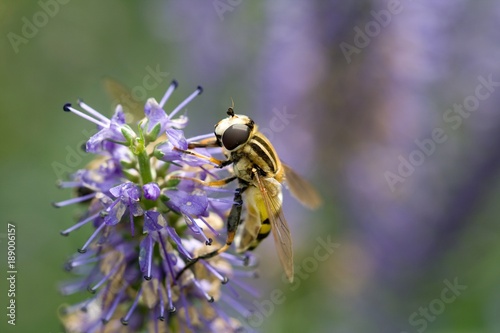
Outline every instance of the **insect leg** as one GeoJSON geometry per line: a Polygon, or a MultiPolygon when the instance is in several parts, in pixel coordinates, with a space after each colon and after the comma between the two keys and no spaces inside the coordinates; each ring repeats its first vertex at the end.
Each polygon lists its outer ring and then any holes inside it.
{"type": "Polygon", "coordinates": [[[184,266],[182,270],[178,272],[175,279],[178,280],[181,275],[188,269],[201,259],[208,259],[226,251],[229,248],[233,241],[238,227],[241,222],[241,214],[243,202],[242,197],[242,193],[247,187],[247,185],[243,185],[237,189],[234,198],[234,203],[229,214],[227,221],[227,229],[226,244],[216,250],[203,255],[199,256],[195,258],[184,266]]]}
{"type": "Polygon", "coordinates": [[[217,142],[216,138],[210,138],[195,142],[189,142],[188,145],[188,149],[199,148],[218,147],[220,147],[218,143],[217,142]]]}
{"type": "Polygon", "coordinates": [[[203,155],[194,151],[189,150],[185,150],[174,147],[174,150],[190,155],[197,157],[201,159],[204,159],[214,164],[218,167],[221,168],[228,165],[232,163],[232,161],[230,160],[221,161],[221,160],[213,158],[213,157],[203,155]]]}

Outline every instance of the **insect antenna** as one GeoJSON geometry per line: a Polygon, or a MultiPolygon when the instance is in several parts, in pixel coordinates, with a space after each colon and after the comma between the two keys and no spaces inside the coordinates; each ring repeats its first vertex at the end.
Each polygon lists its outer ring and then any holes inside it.
{"type": "Polygon", "coordinates": [[[229,116],[233,117],[234,115],[234,101],[231,97],[232,104],[231,107],[228,108],[227,113],[229,116]]]}

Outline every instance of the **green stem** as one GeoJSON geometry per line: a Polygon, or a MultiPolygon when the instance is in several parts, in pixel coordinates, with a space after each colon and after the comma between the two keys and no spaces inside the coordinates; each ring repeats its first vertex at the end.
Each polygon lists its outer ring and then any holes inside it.
{"type": "Polygon", "coordinates": [[[150,159],[146,150],[143,143],[141,142],[140,142],[137,148],[137,153],[139,164],[139,171],[142,182],[143,185],[149,183],[153,181],[153,179],[151,171],[150,159]]]}

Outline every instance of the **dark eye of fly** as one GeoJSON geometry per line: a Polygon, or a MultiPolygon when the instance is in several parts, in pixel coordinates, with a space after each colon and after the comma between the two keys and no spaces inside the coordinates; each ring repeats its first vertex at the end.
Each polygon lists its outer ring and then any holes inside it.
{"type": "Polygon", "coordinates": [[[242,124],[236,124],[227,128],[224,132],[222,136],[222,143],[227,150],[232,150],[236,148],[240,145],[246,143],[249,137],[251,130],[249,126],[242,124]]]}

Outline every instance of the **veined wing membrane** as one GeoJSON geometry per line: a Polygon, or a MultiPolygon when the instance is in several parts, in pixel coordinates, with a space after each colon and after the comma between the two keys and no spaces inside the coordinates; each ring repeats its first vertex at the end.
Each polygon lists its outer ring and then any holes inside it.
{"type": "Polygon", "coordinates": [[[310,183],[303,178],[299,175],[291,168],[282,162],[283,167],[285,172],[285,179],[288,186],[292,195],[301,203],[305,206],[311,209],[314,209],[320,206],[322,202],[322,200],[320,196],[310,183]]]}
{"type": "Polygon", "coordinates": [[[144,118],[144,107],[141,101],[136,99],[129,88],[115,80],[106,76],[103,81],[105,89],[109,95],[113,98],[113,102],[115,105],[120,104],[122,107],[127,119],[127,123],[135,123],[144,118]]]}
{"type": "MultiPolygon", "coordinates": [[[[286,220],[283,213],[278,190],[268,190],[266,183],[271,180],[264,179],[258,174],[257,170],[253,170],[254,177],[257,181],[259,189],[266,207],[271,226],[273,236],[280,261],[289,281],[293,282],[294,271],[293,264],[293,254],[291,234],[286,220]],[[272,192],[273,196],[268,192],[272,192]]],[[[271,179],[276,182],[277,186],[281,186],[275,179],[271,179]]]]}

